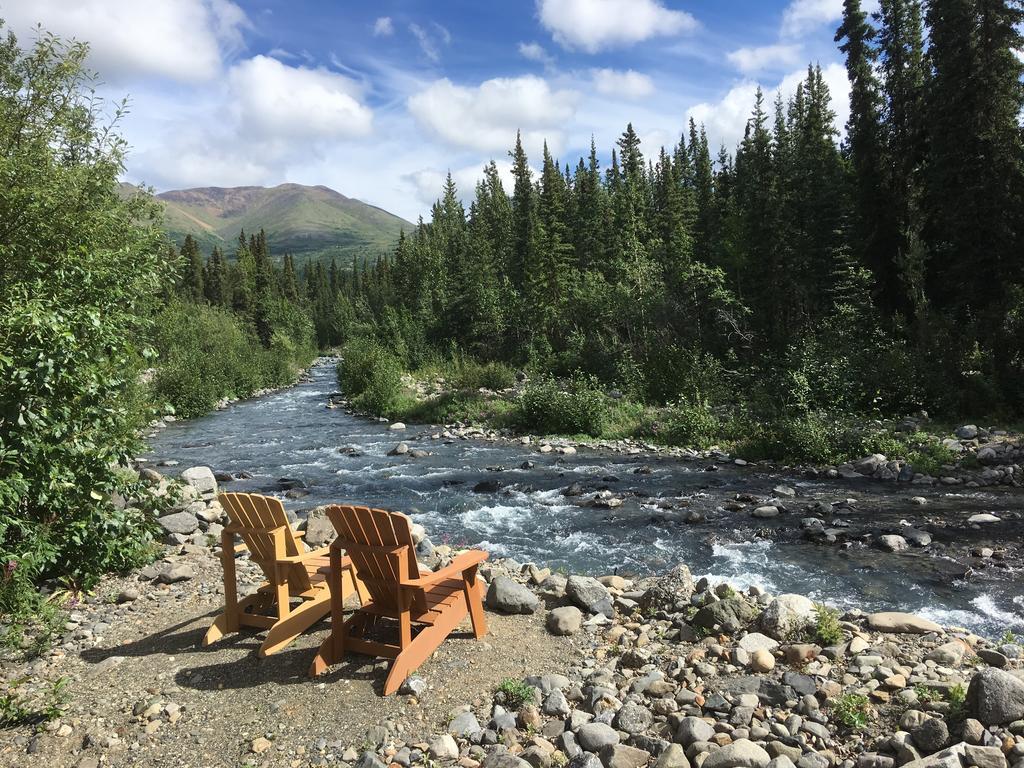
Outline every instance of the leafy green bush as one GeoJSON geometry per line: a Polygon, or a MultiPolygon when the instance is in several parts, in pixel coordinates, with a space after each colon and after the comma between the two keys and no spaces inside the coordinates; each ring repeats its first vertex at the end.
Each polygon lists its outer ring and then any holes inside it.
{"type": "Polygon", "coordinates": [[[720,420],[706,401],[696,401],[694,402],[681,402],[674,405],[666,412],[665,437],[673,445],[704,449],[718,441],[721,427],[720,420]]]}
{"type": "Polygon", "coordinates": [[[451,385],[458,389],[477,389],[484,388],[497,391],[513,387],[515,383],[515,373],[509,366],[499,362],[489,362],[483,363],[467,358],[463,358],[454,365],[454,369],[450,379],[451,385]]]}
{"type": "Polygon", "coordinates": [[[338,366],[338,381],[342,389],[358,409],[375,414],[386,414],[394,405],[402,389],[401,377],[402,371],[400,360],[375,340],[368,338],[360,338],[350,342],[343,347],[341,355],[342,359],[338,366]]]}
{"type": "Polygon", "coordinates": [[[849,728],[856,730],[861,730],[867,726],[871,716],[871,706],[867,697],[859,694],[846,694],[835,700],[831,705],[833,719],[849,728]]]}
{"type": "Polygon", "coordinates": [[[843,634],[839,622],[839,612],[823,604],[815,604],[815,619],[814,632],[816,641],[826,647],[840,643],[843,639],[843,634]]]}
{"type": "Polygon", "coordinates": [[[272,332],[269,349],[264,347],[245,318],[224,309],[183,301],[172,301],[160,312],[155,321],[154,344],[159,354],[153,386],[156,397],[172,406],[178,416],[193,417],[209,412],[222,397],[245,397],[262,388],[287,385],[311,361],[315,353],[312,344],[312,327],[307,320],[272,332]]]}
{"type": "Polygon", "coordinates": [[[143,509],[112,504],[114,492],[125,498],[144,497],[143,490],[121,471],[140,448],[138,436],[152,414],[145,406],[138,378],[151,351],[146,348],[151,310],[171,276],[155,203],[145,194],[122,199],[116,185],[123,166],[124,144],[103,118],[106,107],[93,95],[91,78],[82,70],[87,49],[43,34],[29,51],[21,51],[13,37],[0,38],[0,157],[0,221],[18,225],[0,227],[0,612],[6,618],[31,613],[39,598],[33,587],[45,578],[64,579],[78,586],[89,586],[106,570],[127,568],[150,557],[154,518],[143,509]]]}
{"type": "Polygon", "coordinates": [[[530,383],[524,390],[519,400],[520,423],[526,429],[548,434],[588,434],[594,436],[600,435],[608,414],[607,399],[599,387],[596,378],[578,374],[563,382],[547,377],[530,383]]]}

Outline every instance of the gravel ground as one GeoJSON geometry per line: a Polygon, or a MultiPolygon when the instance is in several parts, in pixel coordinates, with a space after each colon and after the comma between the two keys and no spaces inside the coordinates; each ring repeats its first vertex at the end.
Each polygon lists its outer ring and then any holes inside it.
{"type": "Polygon", "coordinates": [[[169,557],[162,567],[185,564],[195,576],[170,585],[151,582],[143,575],[105,581],[89,603],[73,614],[66,640],[48,656],[26,665],[7,662],[0,666],[0,679],[8,684],[28,675],[30,687],[65,676],[70,701],[64,714],[37,734],[28,726],[0,731],[0,766],[237,766],[299,766],[338,761],[347,749],[371,747],[395,737],[412,744],[438,732],[463,708],[485,706],[503,679],[565,670],[577,654],[572,638],[555,638],[545,632],[542,614],[507,616],[488,611],[489,633],[483,641],[473,640],[467,620],[418,671],[429,687],[421,696],[380,696],[387,664],[355,654],[314,682],[305,674],[316,649],[327,633],[328,620],[321,622],[285,650],[264,660],[256,656],[260,635],[249,629],[204,649],[199,643],[223,600],[220,565],[207,550],[189,547],[186,555],[169,557]]]}

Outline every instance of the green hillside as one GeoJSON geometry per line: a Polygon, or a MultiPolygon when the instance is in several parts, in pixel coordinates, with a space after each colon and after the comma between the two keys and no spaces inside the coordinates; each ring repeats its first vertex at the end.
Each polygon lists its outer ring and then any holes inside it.
{"type": "Polygon", "coordinates": [[[265,229],[274,256],[290,253],[300,261],[312,258],[337,257],[342,260],[351,259],[353,255],[375,256],[393,249],[401,230],[412,230],[412,224],[384,210],[349,197],[323,186],[306,186],[289,183],[270,188],[252,186],[229,188],[210,187],[170,191],[157,194],[156,198],[164,203],[167,229],[172,238],[180,245],[186,234],[192,234],[206,253],[216,244],[231,254],[240,229],[252,233],[265,229]]]}

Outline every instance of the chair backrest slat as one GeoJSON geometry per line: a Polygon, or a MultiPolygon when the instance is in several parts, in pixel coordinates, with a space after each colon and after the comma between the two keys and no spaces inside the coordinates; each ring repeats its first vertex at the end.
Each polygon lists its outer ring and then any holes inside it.
{"type": "Polygon", "coordinates": [[[332,505],[325,510],[338,534],[338,541],[343,546],[347,543],[359,546],[348,553],[375,603],[394,608],[397,602],[397,586],[400,577],[395,562],[387,552],[397,546],[408,546],[408,570],[410,578],[419,578],[419,573],[408,518],[399,513],[348,505],[332,505]]]}
{"type": "MultiPolygon", "coordinates": [[[[240,535],[250,552],[251,559],[259,565],[269,581],[274,581],[275,561],[279,556],[294,556],[303,553],[302,545],[295,536],[280,499],[256,494],[232,493],[219,493],[218,498],[233,524],[248,530],[240,535]],[[273,531],[282,527],[286,529],[285,540],[285,551],[278,553],[275,548],[273,531]]],[[[311,589],[309,577],[301,563],[290,568],[288,577],[293,591],[301,592],[311,589]]]]}

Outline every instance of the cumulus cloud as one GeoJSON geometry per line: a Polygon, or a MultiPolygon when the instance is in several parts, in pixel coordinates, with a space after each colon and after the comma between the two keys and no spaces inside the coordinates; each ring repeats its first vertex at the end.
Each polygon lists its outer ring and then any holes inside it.
{"type": "Polygon", "coordinates": [[[727,54],[727,58],[737,69],[746,74],[752,74],[767,70],[789,69],[799,64],[802,50],[800,45],[793,44],[777,44],[757,47],[746,47],[735,50],[727,54]]]}
{"type": "Polygon", "coordinates": [[[150,75],[191,82],[213,79],[221,72],[224,55],[237,50],[243,46],[242,33],[249,23],[242,9],[228,0],[78,0],[70,3],[63,0],[7,0],[0,9],[0,15],[14,32],[26,40],[32,35],[36,24],[42,24],[45,29],[63,37],[72,37],[90,44],[89,64],[105,79],[115,81],[150,75]]]}
{"type": "Polygon", "coordinates": [[[631,45],[658,36],[671,36],[694,30],[699,26],[696,20],[690,13],[668,9],[657,0],[537,0],[538,12],[541,23],[563,47],[594,53],[605,48],[631,45]]]}
{"type": "MultiPolygon", "coordinates": [[[[692,117],[698,125],[704,124],[713,148],[723,143],[731,153],[742,138],[746,124],[753,108],[758,82],[747,80],[732,87],[720,101],[699,103],[688,111],[688,117],[692,117]]],[[[836,62],[822,68],[823,78],[830,90],[833,110],[836,114],[836,127],[842,134],[849,116],[849,100],[850,86],[845,68],[836,62]]],[[[799,83],[806,79],[806,69],[793,71],[772,87],[761,83],[769,108],[777,91],[785,100],[794,94],[799,83]]]]}
{"type": "Polygon", "coordinates": [[[604,68],[593,70],[592,75],[595,89],[601,94],[632,99],[642,99],[654,93],[654,84],[650,77],[631,69],[622,71],[604,68]]]}
{"type": "Polygon", "coordinates": [[[782,26],[781,32],[784,37],[797,37],[823,24],[837,21],[842,18],[843,8],[843,0],[792,0],[783,13],[782,26]]]}
{"type": "Polygon", "coordinates": [[[350,78],[322,68],[313,69],[289,66],[275,59],[260,55],[247,60],[233,67],[229,75],[229,84],[233,99],[230,103],[239,111],[239,123],[263,138],[311,139],[364,136],[369,133],[372,125],[372,111],[358,100],[359,88],[350,78]]]}
{"type": "Polygon", "coordinates": [[[394,28],[392,20],[390,17],[385,16],[377,18],[374,24],[373,31],[374,36],[391,36],[394,32],[394,28]]]}
{"type": "Polygon", "coordinates": [[[554,152],[558,149],[564,136],[562,126],[573,117],[580,96],[572,90],[553,90],[543,78],[532,76],[498,78],[486,81],[475,87],[458,86],[446,78],[437,80],[408,100],[409,111],[422,126],[449,144],[490,152],[503,152],[513,145],[517,128],[522,131],[524,144],[535,150],[546,136],[554,152]]]}
{"type": "Polygon", "coordinates": [[[518,46],[518,51],[520,55],[528,60],[538,62],[548,66],[554,63],[554,59],[540,43],[533,42],[529,43],[520,42],[518,46]]]}

